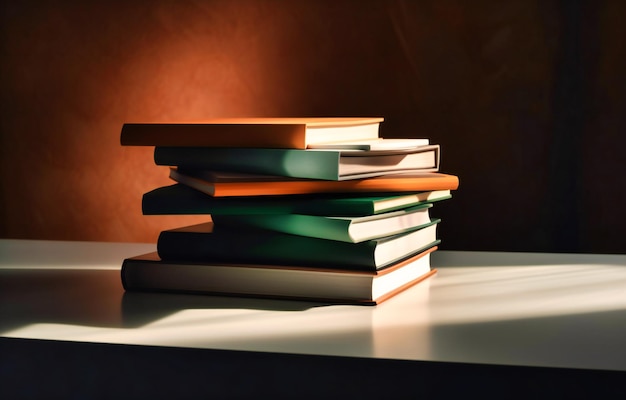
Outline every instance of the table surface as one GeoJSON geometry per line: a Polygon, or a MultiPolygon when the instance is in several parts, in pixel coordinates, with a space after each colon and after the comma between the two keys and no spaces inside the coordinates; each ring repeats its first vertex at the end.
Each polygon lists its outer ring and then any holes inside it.
{"type": "Polygon", "coordinates": [[[439,270],[435,276],[377,306],[330,305],[308,302],[179,294],[125,293],[121,285],[120,270],[122,259],[155,250],[155,244],[43,241],[0,239],[0,337],[228,350],[409,360],[626,371],[626,255],[610,255],[437,251],[432,258],[432,265],[439,270]]]}

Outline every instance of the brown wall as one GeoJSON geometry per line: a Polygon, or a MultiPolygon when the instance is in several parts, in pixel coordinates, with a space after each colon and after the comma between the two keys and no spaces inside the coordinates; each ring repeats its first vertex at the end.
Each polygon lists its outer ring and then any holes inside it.
{"type": "Polygon", "coordinates": [[[268,1],[104,1],[96,2],[23,0],[3,3],[1,49],[0,233],[1,237],[117,241],[155,241],[160,230],[200,220],[195,218],[141,216],[141,194],[168,182],[166,169],[153,165],[150,148],[122,148],[119,144],[119,131],[124,121],[191,119],[219,116],[281,116],[384,115],[383,135],[425,137],[442,145],[442,170],[461,176],[461,187],[454,198],[433,209],[442,219],[443,249],[626,252],[624,166],[626,92],[624,28],[619,16],[626,13],[626,2],[616,1],[382,1],[268,1]]]}

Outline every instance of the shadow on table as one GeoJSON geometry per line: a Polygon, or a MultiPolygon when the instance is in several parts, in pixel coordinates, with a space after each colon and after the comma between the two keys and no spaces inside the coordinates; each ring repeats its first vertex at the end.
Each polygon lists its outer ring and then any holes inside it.
{"type": "Polygon", "coordinates": [[[35,324],[63,324],[120,328],[131,328],[149,323],[185,309],[244,309],[295,312],[326,305],[322,303],[273,299],[248,298],[185,294],[131,293],[123,291],[119,270],[69,269],[0,269],[0,334],[7,334],[16,329],[35,324]]]}

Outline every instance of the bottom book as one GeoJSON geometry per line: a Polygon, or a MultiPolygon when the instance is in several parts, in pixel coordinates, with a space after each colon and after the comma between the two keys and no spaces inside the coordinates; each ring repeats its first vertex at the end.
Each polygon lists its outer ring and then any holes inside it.
{"type": "Polygon", "coordinates": [[[424,252],[375,272],[290,266],[238,264],[182,262],[161,260],[156,252],[125,259],[122,265],[121,273],[123,288],[128,291],[151,291],[192,293],[300,299],[331,303],[376,305],[388,299],[437,272],[430,265],[430,254],[438,248],[432,247],[424,252]]]}

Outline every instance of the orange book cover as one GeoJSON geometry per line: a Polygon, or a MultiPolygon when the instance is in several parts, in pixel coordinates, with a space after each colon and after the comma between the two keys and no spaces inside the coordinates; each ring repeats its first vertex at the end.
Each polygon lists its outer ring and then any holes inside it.
{"type": "Polygon", "coordinates": [[[305,149],[308,144],[315,144],[374,139],[379,138],[379,125],[384,119],[380,117],[312,117],[308,118],[216,118],[199,121],[181,122],[127,123],[122,126],[120,142],[124,146],[162,146],[241,147],[305,149]]]}
{"type": "Polygon", "coordinates": [[[246,175],[240,174],[222,174],[209,171],[180,171],[173,166],[170,170],[170,176],[173,180],[215,197],[230,196],[290,195],[297,194],[326,193],[341,193],[412,192],[442,190],[456,190],[459,185],[459,178],[454,175],[439,173],[404,173],[392,174],[371,178],[340,181],[334,181],[246,175]]]}

